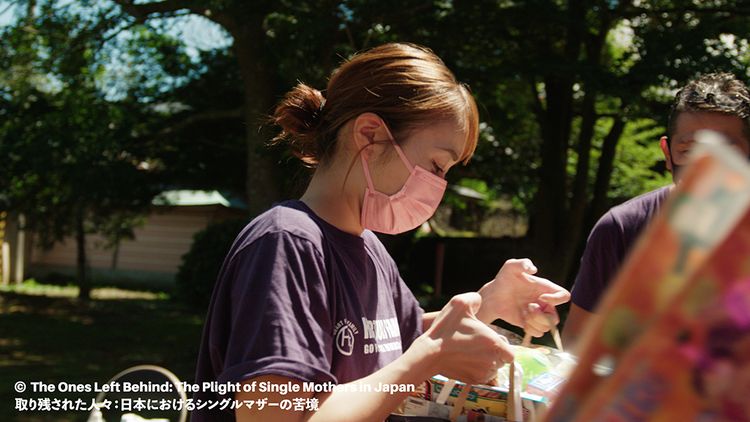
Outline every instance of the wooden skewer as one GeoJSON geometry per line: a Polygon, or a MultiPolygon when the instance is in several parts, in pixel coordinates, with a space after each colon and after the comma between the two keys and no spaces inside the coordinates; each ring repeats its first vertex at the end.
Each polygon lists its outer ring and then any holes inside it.
{"type": "Polygon", "coordinates": [[[471,389],[471,385],[469,383],[465,383],[456,400],[453,405],[453,408],[450,414],[450,421],[455,422],[462,411],[471,389]]]}
{"type": "Polygon", "coordinates": [[[519,388],[515,384],[515,360],[510,362],[509,371],[508,373],[509,377],[509,387],[507,396],[507,400],[506,419],[510,421],[514,421],[514,416],[516,413],[516,406],[518,405],[515,400],[515,393],[514,395],[515,388],[519,388]]]}
{"type": "Polygon", "coordinates": [[[516,372],[522,370],[521,368],[516,366],[515,361],[510,362],[509,375],[509,388],[507,400],[506,420],[513,422],[523,422],[522,404],[520,396],[520,392],[522,388],[522,383],[521,378],[523,377],[516,372]]]}
{"type": "MultiPolygon", "coordinates": [[[[560,352],[564,352],[564,351],[560,335],[556,325],[553,325],[551,330],[551,334],[556,347],[560,352]]],[[[522,344],[520,344],[524,347],[530,347],[532,337],[529,333],[525,333],[522,344]]],[[[551,317],[547,317],[550,319],[550,324],[552,324],[551,317]]]]}
{"type": "MultiPolygon", "coordinates": [[[[507,400],[506,420],[513,421],[518,420],[519,415],[522,415],[522,403],[518,400],[516,400],[516,395],[514,393],[517,388],[523,388],[519,385],[516,385],[516,366],[515,361],[511,361],[509,369],[509,390],[507,400]]],[[[552,326],[551,333],[556,346],[559,351],[564,351],[559,332],[556,326],[552,326]]],[[[526,332],[524,335],[521,345],[523,347],[529,347],[531,344],[532,337],[530,333],[526,332]]],[[[536,415],[533,414],[529,416],[532,421],[536,420],[536,415]]]]}
{"type": "Polygon", "coordinates": [[[531,343],[532,338],[531,333],[530,335],[527,331],[524,336],[521,345],[523,347],[529,347],[531,343]]]}
{"type": "Polygon", "coordinates": [[[553,339],[557,348],[560,352],[564,352],[564,351],[559,332],[556,326],[554,326],[551,331],[553,339]]]}

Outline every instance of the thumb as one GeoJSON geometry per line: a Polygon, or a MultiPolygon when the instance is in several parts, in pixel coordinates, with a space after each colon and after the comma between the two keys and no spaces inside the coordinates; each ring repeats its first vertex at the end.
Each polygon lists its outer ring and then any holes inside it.
{"type": "Polygon", "coordinates": [[[558,288],[558,290],[550,293],[545,293],[539,296],[539,301],[543,302],[549,305],[556,306],[568,302],[570,299],[570,292],[562,288],[558,288]]]}

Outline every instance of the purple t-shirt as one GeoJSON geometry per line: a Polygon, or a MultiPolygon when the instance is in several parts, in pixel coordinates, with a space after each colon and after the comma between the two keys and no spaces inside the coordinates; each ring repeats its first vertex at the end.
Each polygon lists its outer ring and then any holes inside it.
{"type": "Polygon", "coordinates": [[[612,208],[601,217],[590,233],[571,294],[571,302],[589,312],[593,312],[599,300],[623,263],[641,232],[658,212],[670,191],[671,187],[667,186],[641,195],[612,208]]]}
{"type": "MultiPolygon", "coordinates": [[[[369,230],[358,236],[341,231],[318,217],[302,201],[289,201],[277,205],[255,219],[240,233],[231,248],[220,271],[212,296],[200,346],[195,383],[207,382],[232,383],[263,375],[279,375],[303,381],[345,383],[367,376],[400,356],[421,333],[422,311],[416,299],[400,277],[396,265],[376,236],[369,230]]],[[[234,412],[204,409],[192,411],[192,421],[234,421],[234,412]]],[[[194,400],[215,402],[223,398],[213,393],[204,391],[193,395],[194,400]]]]}

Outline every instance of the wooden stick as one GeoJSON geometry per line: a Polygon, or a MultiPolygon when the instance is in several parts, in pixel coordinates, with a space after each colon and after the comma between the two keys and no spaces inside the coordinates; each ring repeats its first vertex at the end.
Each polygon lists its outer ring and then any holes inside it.
{"type": "MultiPolygon", "coordinates": [[[[556,347],[560,352],[564,352],[563,346],[562,344],[560,335],[556,325],[552,325],[551,334],[555,343],[556,347]]],[[[529,347],[531,343],[532,335],[525,333],[522,344],[520,344],[524,347],[529,347]]],[[[552,324],[551,317],[550,319],[550,324],[552,324]]]]}
{"type": "Polygon", "coordinates": [[[527,333],[524,334],[523,340],[521,344],[522,347],[529,347],[531,344],[532,337],[531,334],[527,333]]]}
{"type": "Polygon", "coordinates": [[[515,400],[515,396],[514,392],[517,387],[515,384],[515,360],[510,362],[509,371],[509,387],[508,391],[507,400],[506,419],[509,421],[515,421],[514,416],[516,413],[516,408],[517,404],[515,400]]]}
{"type": "Polygon", "coordinates": [[[564,351],[559,332],[556,326],[554,326],[551,331],[553,339],[557,348],[560,352],[564,352],[564,351]]]}
{"type": "Polygon", "coordinates": [[[465,403],[468,397],[469,393],[471,389],[471,385],[469,383],[465,383],[463,387],[456,400],[453,404],[453,408],[450,414],[450,421],[455,422],[460,414],[461,414],[465,403]]]}
{"type": "Polygon", "coordinates": [[[522,367],[516,367],[515,360],[510,363],[509,374],[509,387],[507,399],[507,403],[506,420],[513,422],[523,422],[523,412],[520,394],[522,387],[522,367]],[[517,373],[521,371],[521,375],[517,373]]]}

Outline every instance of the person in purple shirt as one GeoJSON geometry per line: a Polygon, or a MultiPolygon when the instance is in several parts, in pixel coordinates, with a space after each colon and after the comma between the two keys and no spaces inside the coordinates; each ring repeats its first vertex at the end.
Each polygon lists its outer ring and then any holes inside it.
{"type": "MultiPolygon", "coordinates": [[[[590,233],[580,264],[579,271],[573,286],[570,312],[566,320],[563,335],[564,344],[574,344],[586,324],[595,317],[597,304],[625,260],[639,235],[659,210],[674,185],[669,185],[644,194],[612,208],[601,217],[590,233]]],[[[687,163],[689,151],[694,143],[694,132],[707,129],[722,133],[745,157],[750,153],[750,92],[745,84],[729,73],[712,73],[700,77],[690,82],[676,94],[669,118],[667,135],[660,138],[660,146],[665,157],[667,167],[672,173],[674,183],[679,183],[681,168],[687,163]]]]}
{"type": "Polygon", "coordinates": [[[452,166],[469,161],[478,138],[478,108],[468,90],[429,49],[409,44],[386,44],[354,56],[333,72],[324,93],[300,83],[276,107],[272,121],[282,129],[275,142],[288,142],[295,154],[316,170],[302,198],[280,203],[253,220],[238,236],[224,262],[214,289],[200,345],[195,382],[206,387],[194,394],[193,421],[372,421],[385,419],[408,394],[408,389],[439,373],[468,383],[484,383],[495,376],[498,367],[514,358],[507,341],[486,324],[501,318],[538,337],[559,321],[554,307],[569,300],[569,292],[548,280],[533,275],[537,270],[528,259],[507,260],[496,276],[477,292],[454,296],[440,312],[424,313],[399,275],[397,267],[373,232],[398,233],[416,228],[431,217],[442,198],[446,186],[445,175],[452,166]],[[240,407],[219,405],[225,399],[238,399],[240,407]],[[294,409],[282,409],[284,399],[294,404],[294,409]]]}

